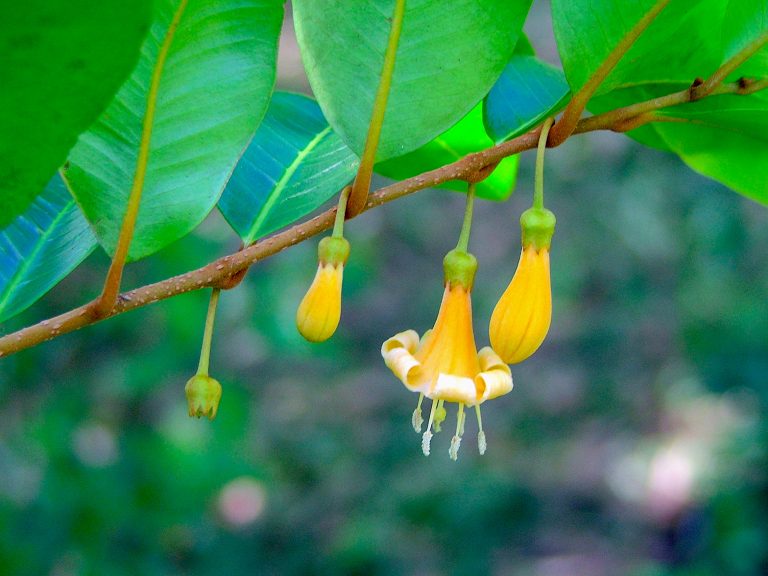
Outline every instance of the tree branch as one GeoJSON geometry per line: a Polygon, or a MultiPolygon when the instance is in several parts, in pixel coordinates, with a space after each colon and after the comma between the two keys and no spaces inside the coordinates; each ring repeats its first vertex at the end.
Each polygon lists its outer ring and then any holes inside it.
{"type": "MultiPolygon", "coordinates": [[[[239,277],[252,265],[322,232],[333,226],[336,211],[334,207],[312,218],[195,270],[121,294],[113,306],[102,315],[93,314],[94,301],[52,318],[0,338],[0,356],[6,356],[97,322],[180,294],[209,287],[226,289],[238,284],[231,281],[232,277],[239,277]]],[[[455,162],[382,188],[370,196],[364,208],[365,211],[420,190],[452,180],[474,181],[481,175],[489,175],[488,167],[493,166],[504,158],[536,147],[541,130],[540,126],[520,136],[479,152],[470,154],[455,162]]],[[[663,121],[653,111],[676,103],[681,93],[677,93],[665,97],[615,110],[581,120],[573,133],[583,133],[598,130],[624,131],[628,126],[637,127],[647,122],[663,121]]],[[[742,81],[713,90],[713,94],[725,93],[746,94],[768,88],[768,81],[755,81],[746,87],[742,81]]]]}
{"type": "Polygon", "coordinates": [[[725,79],[759,50],[768,42],[768,30],[765,30],[756,38],[735,54],[722,65],[704,82],[691,88],[692,98],[694,100],[699,99],[705,96],[712,94],[725,79]]]}
{"type": "MultiPolygon", "coordinates": [[[[631,105],[601,114],[583,119],[578,124],[573,133],[580,133],[599,129],[607,124],[620,125],[648,113],[666,108],[699,100],[702,96],[696,97],[692,92],[692,87],[677,92],[631,105]]],[[[755,80],[747,79],[740,79],[739,81],[720,85],[711,90],[706,96],[713,96],[726,94],[739,95],[748,95],[768,88],[768,79],[755,80]]],[[[664,121],[657,116],[655,121],[664,121]]]]}

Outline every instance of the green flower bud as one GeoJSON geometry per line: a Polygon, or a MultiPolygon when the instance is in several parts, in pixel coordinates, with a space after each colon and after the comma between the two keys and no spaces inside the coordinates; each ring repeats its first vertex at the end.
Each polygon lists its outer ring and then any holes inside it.
{"type": "Polygon", "coordinates": [[[447,253],[443,260],[444,272],[444,280],[446,285],[451,286],[458,284],[465,288],[468,292],[472,289],[474,277],[477,269],[477,260],[472,254],[458,249],[454,249],[447,253]]]}
{"type": "Polygon", "coordinates": [[[185,384],[185,392],[188,403],[190,417],[196,417],[207,416],[211,421],[215,418],[222,393],[222,388],[219,382],[209,376],[201,374],[196,374],[185,384]]]}
{"type": "Polygon", "coordinates": [[[523,249],[533,245],[536,250],[549,249],[551,244],[551,240],[554,233],[556,221],[555,215],[550,211],[544,208],[532,208],[525,211],[521,216],[520,221],[522,232],[522,243],[523,249]]]}

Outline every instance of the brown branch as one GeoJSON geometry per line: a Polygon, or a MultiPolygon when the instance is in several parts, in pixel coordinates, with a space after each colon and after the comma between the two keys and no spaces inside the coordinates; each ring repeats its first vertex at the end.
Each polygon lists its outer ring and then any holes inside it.
{"type": "MultiPolygon", "coordinates": [[[[306,221],[217,260],[201,268],[121,294],[114,306],[103,315],[93,314],[94,301],[52,318],[0,338],[0,356],[6,356],[97,322],[155,302],[188,292],[210,287],[226,289],[232,285],[232,278],[243,274],[252,265],[322,232],[333,225],[336,211],[334,207],[306,221]]],[[[458,161],[385,187],[370,196],[363,210],[368,210],[417,191],[452,180],[476,181],[479,175],[487,175],[489,169],[504,158],[537,147],[541,127],[537,127],[521,136],[479,152],[468,155],[458,161]]],[[[636,127],[644,123],[664,120],[651,113],[662,106],[653,107],[648,103],[641,103],[581,120],[573,133],[581,133],[599,130],[626,130],[627,126],[636,127]],[[633,116],[628,115],[628,110],[641,111],[633,116]]],[[[745,94],[768,88],[768,81],[758,81],[745,86],[744,82],[737,82],[738,90],[727,84],[713,93],[745,94]]],[[[650,101],[667,105],[673,95],[650,101]]]]}
{"type": "MultiPolygon", "coordinates": [[[[677,92],[631,105],[601,114],[583,119],[578,124],[573,133],[581,133],[603,128],[607,124],[619,126],[632,121],[646,114],[662,109],[695,101],[703,97],[696,97],[692,92],[692,87],[677,92]]],[[[743,78],[735,82],[719,85],[705,96],[713,96],[726,94],[739,95],[748,95],[768,88],[768,79],[755,80],[743,78]]],[[[658,115],[654,121],[662,121],[658,115]]]]}
{"type": "Polygon", "coordinates": [[[696,100],[713,93],[724,80],[759,50],[768,43],[768,30],[764,30],[760,35],[735,54],[722,65],[705,81],[695,86],[691,87],[691,92],[692,100],[696,100]]]}

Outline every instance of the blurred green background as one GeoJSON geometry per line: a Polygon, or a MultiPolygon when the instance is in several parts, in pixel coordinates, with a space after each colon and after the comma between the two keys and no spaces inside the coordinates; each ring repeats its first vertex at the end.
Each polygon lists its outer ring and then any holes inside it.
{"type": "MultiPolygon", "coordinates": [[[[476,453],[472,418],[458,462],[448,460],[450,432],[435,436],[432,456],[424,458],[409,418],[417,400],[384,367],[379,351],[382,340],[408,327],[423,333],[434,321],[441,295],[441,258],[456,242],[464,205],[462,195],[428,190],[367,213],[347,225],[353,255],[345,273],[344,318],[335,338],[322,345],[305,344],[294,328],[295,309],[315,271],[315,239],[253,267],[242,286],[222,295],[210,372],[225,386],[216,421],[189,419],[182,387],[196,368],[208,293],[189,294],[121,316],[0,361],[0,575],[473,574],[559,576],[755,575],[768,573],[768,460],[765,450],[768,391],[768,210],[688,170],[677,158],[638,146],[620,134],[594,134],[577,138],[547,155],[547,204],[559,217],[552,252],[554,316],[550,335],[536,356],[513,368],[514,392],[483,406],[489,450],[482,458],[476,453]]],[[[518,216],[531,203],[533,154],[522,157],[517,193],[504,205],[479,202],[470,246],[481,262],[474,294],[476,340],[483,347],[491,310],[514,272],[519,252],[518,216]]],[[[154,257],[129,266],[123,285],[132,287],[192,269],[237,248],[235,236],[216,214],[194,234],[154,257]]],[[[6,333],[96,297],[109,261],[99,252],[38,304],[0,328],[6,333]]],[[[545,3],[536,2],[527,30],[543,57],[556,60],[545,3]]],[[[281,87],[306,89],[288,27],[281,57],[281,87]]]]}

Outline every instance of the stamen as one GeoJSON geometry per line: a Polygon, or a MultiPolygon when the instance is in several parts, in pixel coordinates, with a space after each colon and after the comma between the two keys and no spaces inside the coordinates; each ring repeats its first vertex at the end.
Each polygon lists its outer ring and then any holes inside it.
{"type": "Polygon", "coordinates": [[[440,399],[438,402],[437,409],[435,413],[434,424],[434,429],[435,433],[441,432],[441,423],[445,420],[447,415],[446,410],[444,407],[444,399],[440,399]]]}
{"type": "Polygon", "coordinates": [[[463,434],[465,417],[464,408],[464,404],[460,403],[458,411],[456,432],[451,441],[451,444],[449,450],[449,455],[452,460],[457,460],[458,456],[458,452],[463,434]]]}
{"type": "Polygon", "coordinates": [[[486,438],[483,430],[481,413],[479,403],[475,407],[479,430],[478,435],[478,448],[480,455],[483,455],[486,451],[487,446],[486,442],[486,438]]]}
{"type": "Polygon", "coordinates": [[[433,435],[431,431],[432,428],[438,401],[433,400],[430,413],[427,429],[423,434],[422,443],[422,450],[425,456],[429,456],[430,452],[430,447],[431,439],[433,435]]]}
{"type": "Polygon", "coordinates": [[[420,433],[422,428],[423,420],[421,408],[422,403],[424,396],[423,394],[420,394],[417,406],[412,415],[412,425],[416,433],[420,433]]]}

